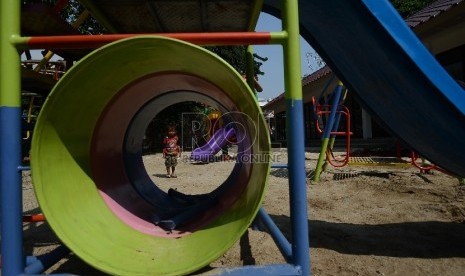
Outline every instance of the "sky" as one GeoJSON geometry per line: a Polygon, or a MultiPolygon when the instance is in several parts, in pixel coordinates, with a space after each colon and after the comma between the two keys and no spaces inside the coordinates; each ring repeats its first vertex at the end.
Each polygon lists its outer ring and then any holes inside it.
{"type": "MultiPolygon", "coordinates": [[[[261,67],[261,71],[265,73],[265,75],[258,76],[258,81],[263,88],[263,92],[259,93],[259,98],[266,100],[275,98],[284,92],[284,84],[283,61],[282,47],[279,45],[257,45],[253,47],[255,53],[262,57],[267,57],[268,59],[261,67]]],[[[316,64],[315,60],[306,58],[306,54],[309,53],[314,54],[315,52],[305,40],[301,38],[300,40],[301,50],[302,77],[311,73],[319,69],[316,64]]],[[[261,13],[257,24],[256,31],[269,32],[282,31],[281,20],[275,17],[265,13],[261,13]]],[[[42,56],[39,51],[31,51],[34,59],[40,59],[42,56]]],[[[59,59],[59,57],[55,56],[51,59],[53,60],[59,59]]]]}
{"type": "MultiPolygon", "coordinates": [[[[278,96],[284,92],[284,84],[283,61],[282,47],[279,45],[257,45],[253,47],[255,53],[262,57],[267,57],[268,59],[261,67],[261,71],[266,74],[262,76],[258,76],[258,81],[263,88],[263,92],[259,93],[258,97],[266,100],[278,96]]],[[[300,41],[301,52],[302,76],[307,75],[319,69],[314,60],[306,57],[307,53],[314,54],[315,52],[305,40],[301,38],[300,41]]],[[[281,20],[275,17],[265,13],[261,13],[257,24],[256,31],[269,31],[273,32],[282,30],[281,24],[281,20]]]]}

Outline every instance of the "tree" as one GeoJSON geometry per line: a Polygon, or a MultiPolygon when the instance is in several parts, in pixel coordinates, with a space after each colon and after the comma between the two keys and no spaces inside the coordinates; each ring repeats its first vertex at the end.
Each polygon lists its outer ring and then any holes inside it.
{"type": "MultiPolygon", "coordinates": [[[[85,9],[79,2],[78,0],[69,0],[68,4],[64,6],[63,10],[60,11],[60,14],[63,19],[70,24],[74,22],[85,9]]],[[[90,16],[76,29],[83,34],[101,34],[105,32],[105,28],[101,25],[91,16],[90,16]]],[[[34,3],[40,3],[47,4],[53,7],[57,2],[57,0],[23,0],[22,3],[24,5],[34,3]]]]}
{"type": "MultiPolygon", "coordinates": [[[[69,0],[69,2],[60,13],[63,18],[71,25],[79,16],[85,9],[77,0],[69,0]]],[[[102,34],[106,32],[105,28],[94,18],[90,16],[76,29],[83,34],[102,34]]]]}
{"type": "MultiPolygon", "coordinates": [[[[313,72],[314,72],[325,66],[326,66],[326,62],[315,52],[307,52],[305,55],[308,68],[313,72]]],[[[309,75],[305,75],[304,78],[307,76],[309,75]]]]}
{"type": "MultiPolygon", "coordinates": [[[[245,76],[246,70],[246,52],[247,46],[211,46],[205,48],[223,58],[227,62],[241,74],[245,76]]],[[[255,76],[260,75],[266,74],[260,70],[261,65],[264,64],[260,61],[266,62],[269,58],[264,57],[254,54],[254,72],[255,76]]]]}
{"type": "Polygon", "coordinates": [[[168,126],[175,126],[177,132],[182,146],[189,146],[191,143],[191,138],[195,136],[191,125],[192,121],[201,122],[204,118],[204,106],[202,103],[189,101],[185,101],[166,107],[156,115],[147,127],[145,134],[144,145],[143,149],[145,153],[156,152],[160,152],[164,146],[162,142],[168,128],[168,126]]]}
{"type": "Polygon", "coordinates": [[[411,15],[417,11],[423,8],[431,3],[435,1],[436,0],[390,0],[392,4],[403,18],[407,17],[411,15]]]}

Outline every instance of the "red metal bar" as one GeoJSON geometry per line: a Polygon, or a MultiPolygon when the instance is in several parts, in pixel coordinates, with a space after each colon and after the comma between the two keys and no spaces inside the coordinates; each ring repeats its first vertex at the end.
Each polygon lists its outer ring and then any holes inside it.
{"type": "Polygon", "coordinates": [[[339,110],[338,113],[341,113],[346,116],[346,132],[342,132],[343,134],[341,135],[345,135],[346,139],[346,155],[344,159],[337,159],[334,155],[331,148],[328,148],[326,152],[326,156],[329,164],[330,163],[333,167],[343,167],[349,163],[350,159],[350,136],[354,133],[350,132],[350,113],[349,109],[345,106],[341,105],[342,110],[339,110]],[[335,159],[332,162],[331,156],[335,159]],[[335,163],[334,161],[338,162],[340,163],[335,163]]]}
{"type": "MultiPolygon", "coordinates": [[[[330,110],[323,110],[322,112],[321,108],[327,108],[331,107],[329,105],[327,106],[318,106],[317,109],[318,110],[317,115],[319,116],[323,115],[330,114],[330,110]]],[[[353,135],[353,132],[344,131],[338,132],[340,131],[333,132],[335,131],[329,133],[332,135],[341,136],[345,136],[349,134],[349,135],[353,135]]],[[[347,117],[350,117],[350,113],[348,109],[344,106],[341,105],[338,107],[344,109],[342,110],[338,110],[337,113],[340,113],[347,117]]],[[[319,134],[321,134],[324,132],[323,131],[320,126],[318,120],[316,120],[316,129],[319,134]]]]}
{"type": "MultiPolygon", "coordinates": [[[[347,134],[347,132],[345,131],[343,132],[330,132],[331,135],[342,136],[346,136],[347,134]]],[[[353,135],[353,133],[351,132],[348,134],[353,135]]]]}
{"type": "Polygon", "coordinates": [[[250,45],[269,44],[271,39],[271,32],[229,32],[227,33],[170,33],[148,34],[118,34],[96,35],[83,35],[61,36],[40,36],[30,37],[27,41],[27,46],[31,49],[40,49],[44,48],[49,49],[73,49],[96,48],[115,41],[126,38],[144,35],[154,35],[168,37],[178,39],[200,45],[250,45]]]}
{"type": "Polygon", "coordinates": [[[418,164],[416,160],[419,158],[415,152],[413,151],[411,151],[411,164],[415,166],[416,168],[420,169],[420,172],[425,172],[425,173],[431,170],[436,170],[448,175],[456,177],[454,175],[440,167],[434,164],[426,165],[428,166],[418,164]]]}
{"type": "Polygon", "coordinates": [[[37,214],[33,215],[23,215],[22,221],[25,222],[41,222],[45,221],[45,218],[43,214],[37,214]]]}

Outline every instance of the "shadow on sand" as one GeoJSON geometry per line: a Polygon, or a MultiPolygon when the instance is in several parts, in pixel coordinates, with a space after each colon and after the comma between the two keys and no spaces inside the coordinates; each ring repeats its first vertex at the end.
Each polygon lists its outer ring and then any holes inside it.
{"type": "MultiPolygon", "coordinates": [[[[372,225],[330,222],[318,220],[309,220],[309,236],[311,248],[324,248],[333,250],[343,254],[384,256],[395,257],[436,258],[465,257],[465,223],[461,222],[445,222],[435,221],[413,222],[393,223],[372,225]]],[[[282,216],[270,215],[286,237],[290,239],[290,219],[286,216],[282,216]]]]}

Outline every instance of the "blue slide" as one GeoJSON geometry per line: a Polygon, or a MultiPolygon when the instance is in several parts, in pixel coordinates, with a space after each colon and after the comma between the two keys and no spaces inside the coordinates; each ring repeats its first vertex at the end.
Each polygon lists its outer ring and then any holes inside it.
{"type": "MultiPolygon", "coordinates": [[[[361,104],[389,130],[407,145],[434,163],[459,176],[465,177],[465,91],[448,74],[429,52],[387,0],[299,0],[299,18],[301,34],[319,54],[357,98],[361,104]]],[[[264,11],[280,18],[280,0],[265,0],[264,11]]]]}
{"type": "Polygon", "coordinates": [[[206,144],[198,148],[194,149],[191,155],[191,159],[195,161],[199,161],[206,162],[209,160],[225,146],[230,143],[230,140],[235,136],[235,132],[233,128],[221,128],[217,130],[206,144]]]}

